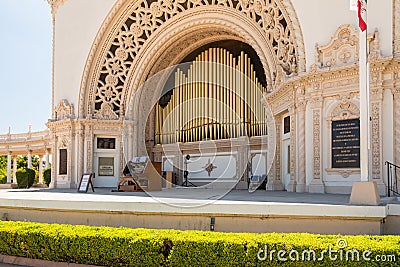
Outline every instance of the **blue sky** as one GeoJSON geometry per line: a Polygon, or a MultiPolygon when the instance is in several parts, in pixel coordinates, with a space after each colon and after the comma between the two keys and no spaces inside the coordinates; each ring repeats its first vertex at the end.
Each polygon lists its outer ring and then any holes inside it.
{"type": "Polygon", "coordinates": [[[51,116],[51,66],[52,44],[52,28],[50,7],[45,0],[0,0],[0,37],[1,35],[0,47],[2,61],[0,65],[0,103],[1,107],[0,118],[0,134],[8,132],[9,125],[12,133],[26,132],[31,124],[34,131],[46,129],[45,124],[51,116]]]}

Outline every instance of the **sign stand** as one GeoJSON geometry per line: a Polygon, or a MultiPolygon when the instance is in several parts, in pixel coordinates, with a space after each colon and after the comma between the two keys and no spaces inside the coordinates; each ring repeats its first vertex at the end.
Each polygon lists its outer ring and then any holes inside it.
{"type": "Polygon", "coordinates": [[[146,155],[142,157],[135,157],[127,164],[129,171],[139,187],[144,191],[162,191],[162,178],[155,169],[151,163],[149,165],[149,159],[146,155]]]}
{"type": "Polygon", "coordinates": [[[78,188],[78,192],[83,193],[81,192],[87,193],[88,189],[89,189],[89,185],[90,185],[93,192],[95,192],[93,183],[92,179],[94,178],[94,174],[92,173],[85,173],[87,174],[83,174],[80,180],[79,186],[78,188]]]}

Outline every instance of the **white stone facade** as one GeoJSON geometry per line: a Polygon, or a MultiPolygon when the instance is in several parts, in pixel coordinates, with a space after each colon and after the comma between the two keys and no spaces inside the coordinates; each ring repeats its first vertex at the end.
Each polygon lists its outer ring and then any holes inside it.
{"type": "MultiPolygon", "coordinates": [[[[66,174],[59,174],[58,164],[53,164],[54,187],[76,187],[82,174],[86,172],[98,172],[99,157],[114,159],[114,183],[121,176],[125,160],[148,152],[155,162],[162,162],[162,152],[153,147],[151,134],[155,125],[146,125],[140,105],[151,100],[152,92],[139,89],[147,78],[168,67],[177,64],[191,52],[208,43],[220,40],[236,40],[249,44],[256,52],[262,64],[270,93],[266,98],[275,117],[276,127],[276,151],[269,177],[267,189],[322,193],[350,193],[352,182],[360,180],[359,168],[331,168],[331,125],[333,120],[359,118],[358,57],[357,13],[349,10],[349,1],[303,0],[243,1],[188,1],[100,0],[52,0],[54,30],[53,91],[53,114],[48,126],[52,134],[53,163],[57,163],[60,149],[67,150],[68,168],[66,174]],[[115,138],[115,146],[111,149],[96,148],[99,138],[115,138]],[[290,115],[291,135],[282,134],[283,118],[290,115]],[[290,149],[290,165],[285,166],[286,148],[290,149]]],[[[371,125],[371,179],[377,182],[382,194],[385,190],[385,160],[400,164],[400,34],[400,4],[394,0],[369,1],[368,25],[371,71],[370,77],[371,125]]],[[[239,150],[237,158],[245,158],[251,151],[250,146],[239,150]]],[[[243,161],[238,161],[236,167],[239,171],[245,168],[243,161]]],[[[99,177],[97,186],[104,186],[99,177]]]]}

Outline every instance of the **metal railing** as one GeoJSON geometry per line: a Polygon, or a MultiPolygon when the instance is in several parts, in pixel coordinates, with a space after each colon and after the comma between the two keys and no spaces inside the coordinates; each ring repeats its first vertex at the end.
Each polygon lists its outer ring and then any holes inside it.
{"type": "Polygon", "coordinates": [[[400,167],[394,164],[387,161],[386,160],[385,164],[387,167],[387,194],[389,198],[391,195],[400,195],[399,190],[399,183],[400,167]]]}

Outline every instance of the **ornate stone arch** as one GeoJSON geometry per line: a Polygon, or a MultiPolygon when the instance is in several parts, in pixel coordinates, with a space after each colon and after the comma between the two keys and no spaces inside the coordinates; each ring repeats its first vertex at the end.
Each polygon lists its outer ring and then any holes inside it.
{"type": "MultiPolygon", "coordinates": [[[[79,118],[94,117],[100,119],[118,119],[124,115],[127,98],[144,80],[153,69],[149,69],[151,59],[143,60],[155,54],[149,47],[159,52],[163,51],[158,45],[150,42],[157,36],[163,35],[162,28],[171,30],[170,34],[180,34],[174,26],[180,24],[182,30],[199,25],[203,27],[218,24],[221,31],[231,38],[245,41],[254,47],[262,62],[266,73],[267,79],[272,89],[278,79],[282,79],[284,75],[294,75],[305,71],[305,53],[302,35],[295,11],[290,1],[276,0],[257,0],[253,2],[245,0],[236,1],[228,0],[162,0],[154,1],[146,0],[130,1],[118,0],[104,22],[96,38],[89,55],[85,68],[81,85],[79,104],[79,118]],[[199,15],[199,19],[194,22],[182,24],[189,13],[199,15]],[[236,20],[236,26],[243,25],[234,29],[232,21],[224,21],[214,15],[218,14],[228,20],[230,15],[236,20]],[[253,33],[253,38],[248,39],[249,33],[253,33]],[[144,66],[137,63],[148,63],[144,66]],[[257,34],[259,39],[254,38],[257,34]]],[[[171,36],[165,36],[167,41],[171,36]]]]}

